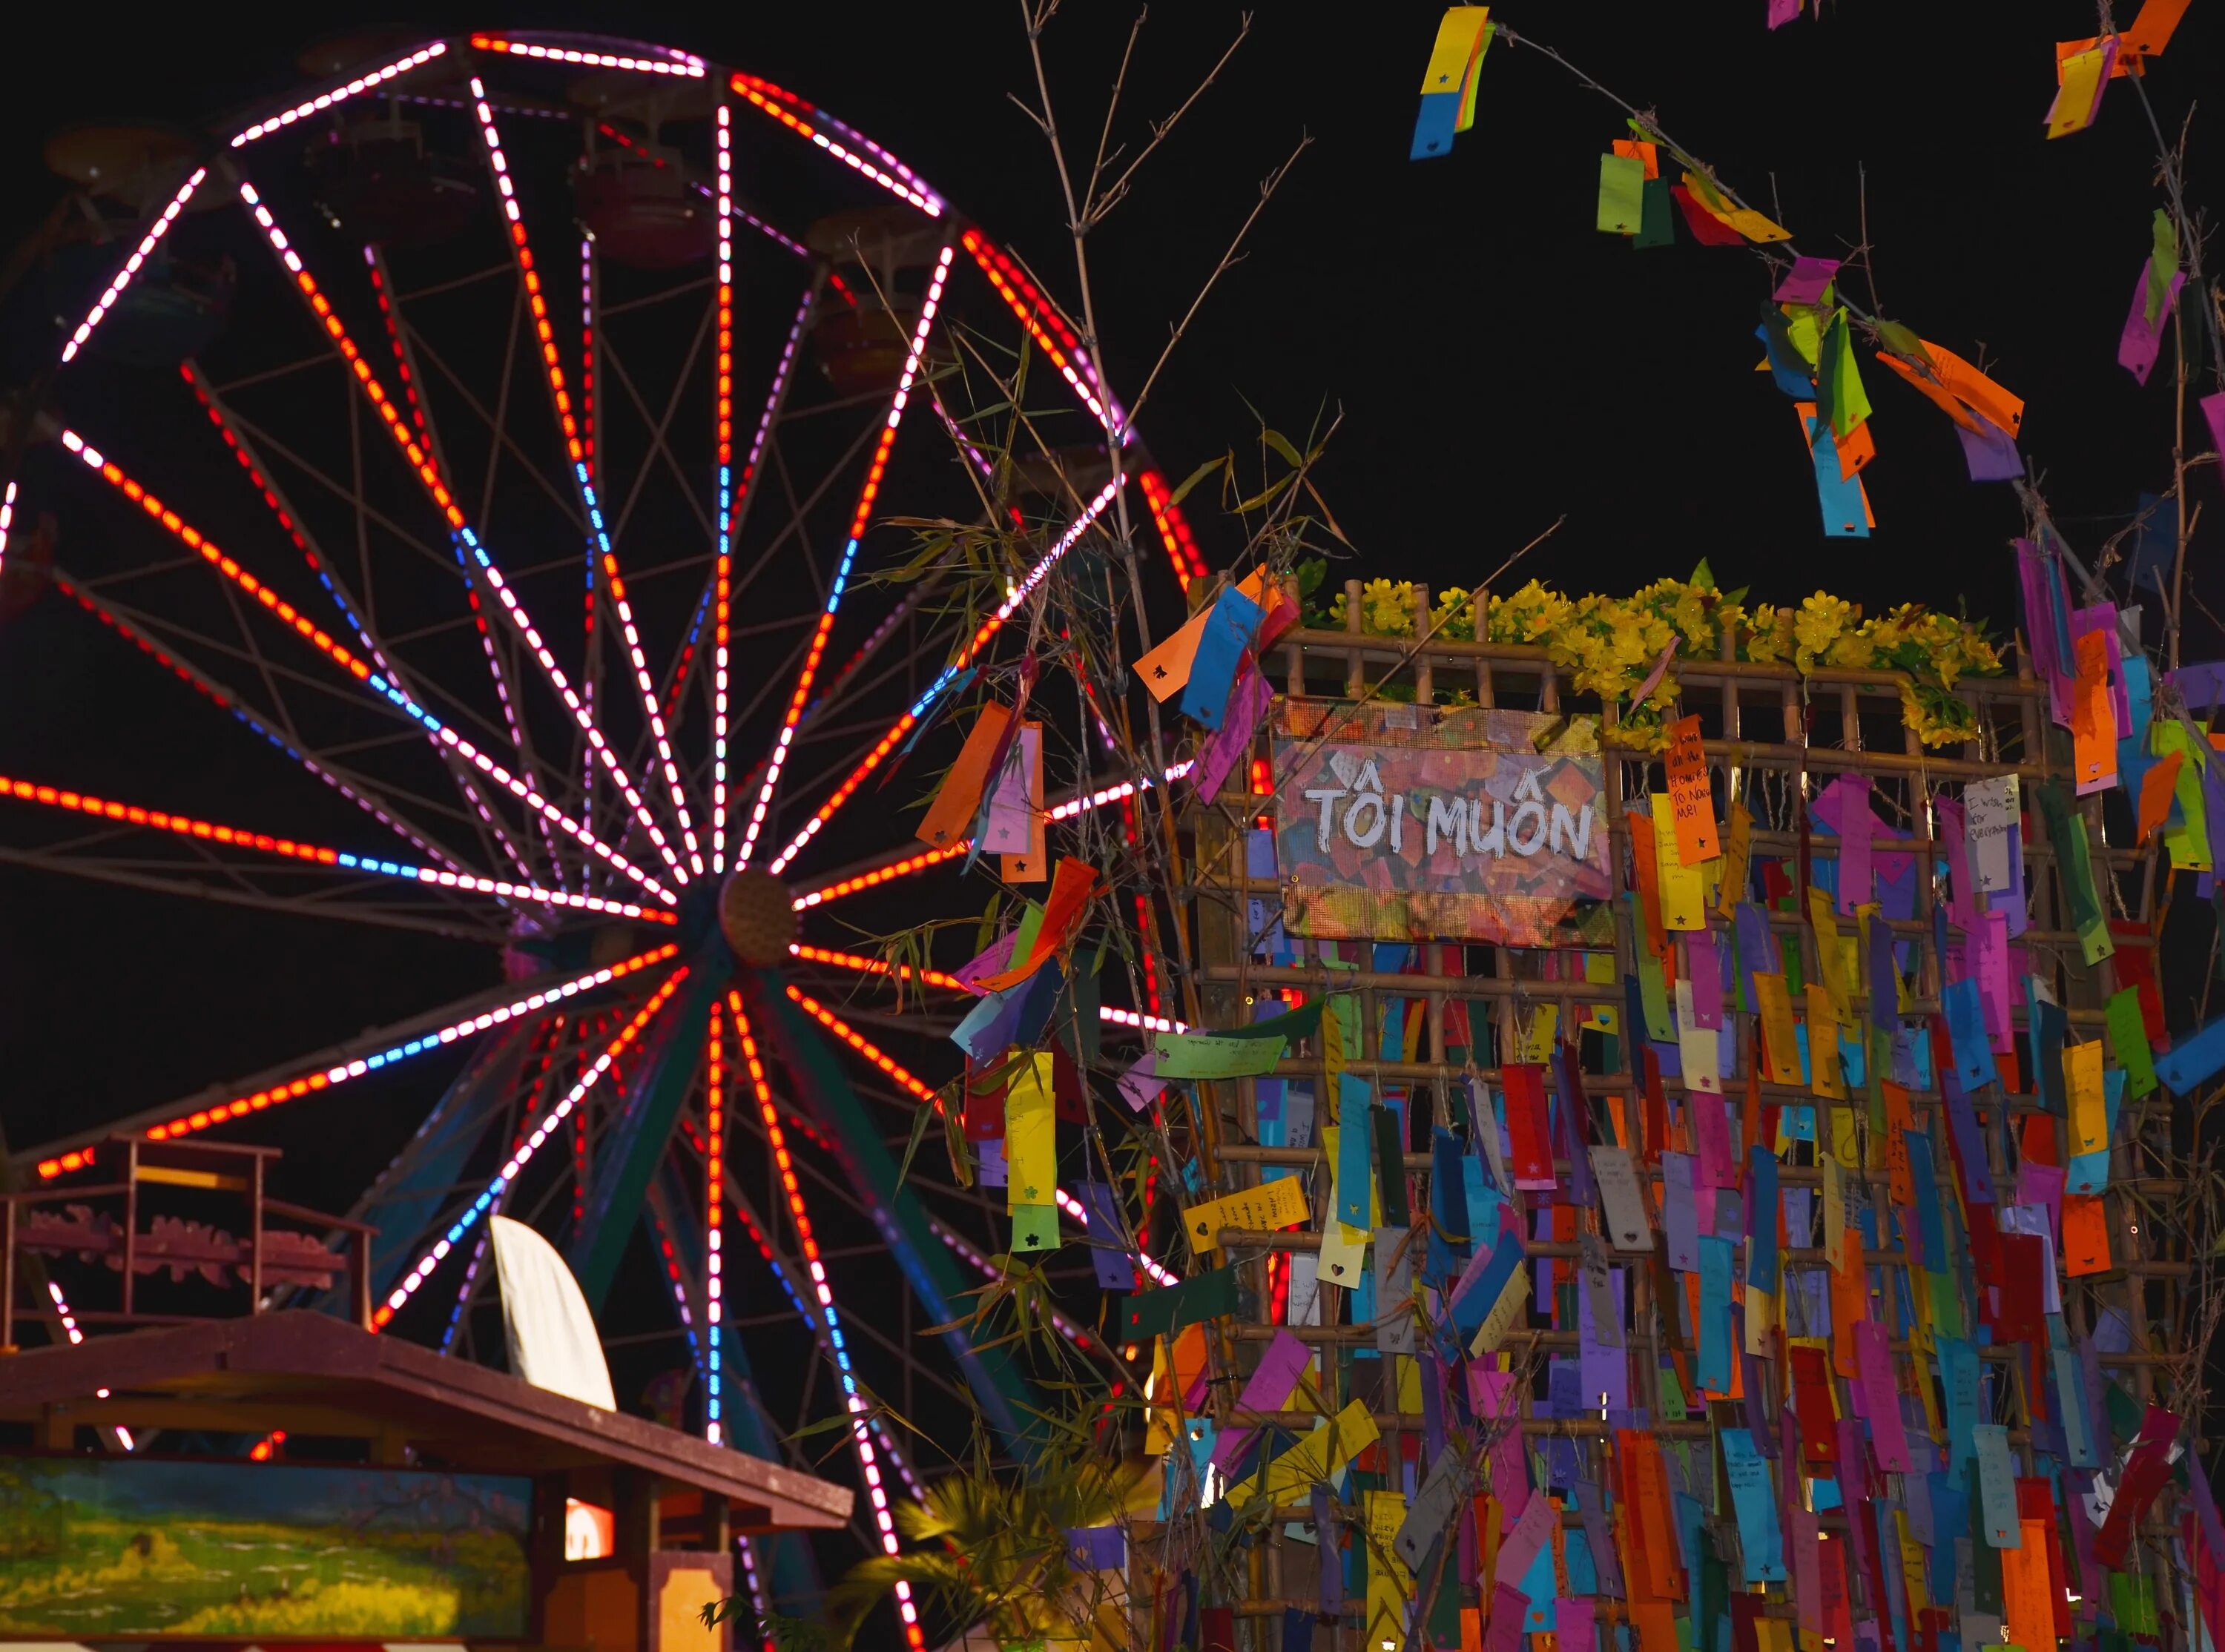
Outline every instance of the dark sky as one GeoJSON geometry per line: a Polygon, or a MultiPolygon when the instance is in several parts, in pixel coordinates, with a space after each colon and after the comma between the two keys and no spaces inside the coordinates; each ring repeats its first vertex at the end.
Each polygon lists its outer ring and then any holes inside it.
{"type": "MultiPolygon", "coordinates": [[[[1258,190],[1303,134],[1314,139],[1142,412],[1146,437],[1170,474],[1253,439],[1252,409],[1290,434],[1341,416],[1321,482],[1360,554],[1350,571],[1469,584],[1563,512],[1568,524],[1525,570],[1575,589],[1624,590],[1708,558],[1722,581],[1784,602],[1823,585],[1870,607],[1919,599],[2006,622],[2017,509],[2006,486],[1972,486],[1945,418],[1873,367],[1875,539],[1824,541],[1797,430],[1750,336],[1768,278],[1752,254],[1690,245],[1641,253],[1593,228],[1598,155],[1623,129],[1619,111],[1537,51],[1493,47],[1475,124],[1448,160],[1410,165],[1406,151],[1436,5],[1266,8],[1227,72],[1154,157],[1090,250],[1113,378],[1130,397],[1258,190]]],[[[2156,203],[2151,135],[2130,87],[2114,85],[2095,131],[2044,142],[2054,40],[2092,32],[2090,6],[1855,0],[1770,35],[1758,0],[1731,7],[1518,7],[1502,15],[1568,54],[1794,229],[1803,250],[1836,256],[1861,237],[1864,200],[1884,311],[1991,369],[2029,402],[2024,441],[2076,546],[2087,550],[2170,478],[2165,377],[2140,390],[2113,358],[2156,203]]],[[[291,919],[223,920],[155,897],[46,889],[0,876],[0,1117],[18,1142],[159,1101],[483,984],[487,961],[434,944],[352,932],[333,945],[291,919]]],[[[623,9],[624,27],[790,85],[882,141],[1045,274],[1062,300],[1077,297],[1043,142],[1005,96],[1030,81],[1017,5],[962,4],[623,9]]],[[[149,9],[99,42],[21,67],[0,119],[0,193],[12,239],[33,226],[53,196],[38,146],[66,121],[131,116],[202,123],[292,87],[309,25],[149,9]]],[[[1119,135],[1132,148],[1234,34],[1236,7],[1184,0],[1156,10],[1140,42],[1119,135]]],[[[1071,0],[1045,42],[1069,141],[1092,142],[1132,7],[1071,0]]],[[[104,673],[60,704],[0,662],[14,714],[57,718],[90,741],[130,720],[129,694],[176,687],[104,673]]],[[[2167,129],[2225,66],[2218,18],[2197,5],[2148,85],[2167,129]]],[[[466,13],[319,10],[319,22],[615,28],[619,9],[553,4],[466,13]]],[[[352,1152],[325,1125],[298,1146],[323,1150],[336,1203],[383,1161],[390,1130],[352,1152]]],[[[195,764],[227,763],[246,736],[210,712],[191,730],[195,764]]],[[[2215,127],[2196,130],[2192,195],[2215,200],[2215,127]]],[[[1201,496],[1193,511],[1215,560],[1235,542],[1201,496]]],[[[2213,472],[2194,485],[2214,520],[2222,508],[2213,472]]]]}

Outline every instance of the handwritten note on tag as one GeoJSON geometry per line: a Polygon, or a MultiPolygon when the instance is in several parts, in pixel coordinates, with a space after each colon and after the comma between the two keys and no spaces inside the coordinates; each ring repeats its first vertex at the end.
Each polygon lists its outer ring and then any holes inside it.
{"type": "Polygon", "coordinates": [[[1670,725],[1666,769],[1677,858],[1684,867],[1696,867],[1721,855],[1698,714],[1692,714],[1670,725]]]}
{"type": "Polygon", "coordinates": [[[1249,1231],[1272,1231],[1305,1220],[1309,1213],[1307,1198],[1298,1178],[1285,1177],[1187,1208],[1184,1217],[1193,1246],[1203,1250],[1218,1250],[1222,1229],[1239,1229],[1249,1231]]]}
{"type": "Polygon", "coordinates": [[[1590,1147],[1589,1156],[1600,1194],[1607,1236],[1616,1250],[1649,1253],[1653,1248],[1652,1234],[1632,1161],[1627,1149],[1604,1145],[1590,1147]]]}

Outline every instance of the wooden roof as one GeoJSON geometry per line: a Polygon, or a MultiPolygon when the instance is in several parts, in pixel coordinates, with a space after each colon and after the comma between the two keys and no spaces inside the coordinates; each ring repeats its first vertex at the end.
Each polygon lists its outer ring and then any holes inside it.
{"type": "Polygon", "coordinates": [[[173,1428],[371,1440],[375,1460],[399,1465],[405,1460],[467,1472],[534,1473],[624,1467],[654,1474],[665,1487],[725,1495],[736,1528],[759,1530],[840,1527],[849,1516],[854,1493],[844,1488],[630,1415],[600,1409],[523,1380],[313,1312],[287,1311],[108,1336],[0,1357],[0,1420],[30,1423],[50,1438],[80,1425],[173,1428]]]}

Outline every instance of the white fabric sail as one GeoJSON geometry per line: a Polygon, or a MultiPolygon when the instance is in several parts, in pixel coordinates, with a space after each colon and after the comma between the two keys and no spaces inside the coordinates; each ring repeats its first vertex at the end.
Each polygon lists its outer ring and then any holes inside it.
{"type": "Polygon", "coordinates": [[[511,1218],[494,1215],[490,1223],[511,1371],[531,1384],[606,1409],[617,1409],[611,1377],[593,1316],[576,1280],[562,1256],[533,1229],[511,1218]]]}

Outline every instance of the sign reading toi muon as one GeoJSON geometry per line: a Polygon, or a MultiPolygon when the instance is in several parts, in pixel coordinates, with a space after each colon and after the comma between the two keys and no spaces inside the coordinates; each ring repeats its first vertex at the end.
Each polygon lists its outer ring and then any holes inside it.
{"type": "Polygon", "coordinates": [[[1276,702],[1272,751],[1277,808],[1276,849],[1288,934],[1322,939],[1463,940],[1526,946],[1553,945],[1555,927],[1579,897],[1605,899],[1610,893],[1603,769],[1593,728],[1555,716],[1518,711],[1287,699],[1276,702]]]}

